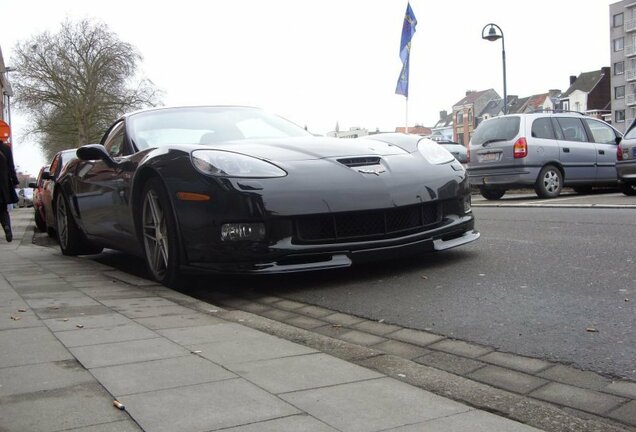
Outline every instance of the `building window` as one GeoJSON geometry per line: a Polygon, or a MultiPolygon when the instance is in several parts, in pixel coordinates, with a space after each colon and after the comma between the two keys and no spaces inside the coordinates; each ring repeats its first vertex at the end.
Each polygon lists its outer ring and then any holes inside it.
{"type": "Polygon", "coordinates": [[[624,38],[622,37],[618,38],[613,40],[613,51],[615,52],[622,51],[624,48],[624,38]]]}
{"type": "Polygon", "coordinates": [[[581,107],[580,102],[575,102],[575,111],[579,112],[581,111],[581,107]]]}
{"type": "Polygon", "coordinates": [[[457,123],[458,125],[463,124],[463,113],[462,111],[458,111],[457,114],[456,119],[457,117],[457,123]]]}
{"type": "Polygon", "coordinates": [[[618,13],[620,14],[613,15],[613,27],[618,27],[623,26],[624,18],[624,14],[622,13],[618,13]]]}
{"type": "Polygon", "coordinates": [[[624,73],[624,61],[620,61],[622,62],[618,62],[614,63],[614,75],[620,75],[624,73]]]}
{"type": "Polygon", "coordinates": [[[615,122],[617,123],[621,123],[625,122],[625,110],[616,110],[615,113],[615,122]]]}
{"type": "Polygon", "coordinates": [[[567,100],[563,100],[562,103],[562,110],[564,111],[568,111],[569,109],[569,101],[567,100]]]}
{"type": "Polygon", "coordinates": [[[615,89],[615,99],[621,99],[625,97],[625,86],[616,86],[615,89]]]}

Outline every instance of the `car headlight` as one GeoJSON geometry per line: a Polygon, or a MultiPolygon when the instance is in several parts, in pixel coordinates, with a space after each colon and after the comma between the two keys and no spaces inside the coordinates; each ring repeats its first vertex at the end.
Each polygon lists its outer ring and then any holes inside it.
{"type": "Polygon", "coordinates": [[[450,162],[455,160],[455,158],[450,152],[440,145],[433,141],[428,139],[423,139],[418,142],[418,150],[430,164],[442,164],[450,162]]]}
{"type": "Polygon", "coordinates": [[[285,171],[269,162],[253,157],[234,152],[214,150],[196,150],[191,153],[192,162],[195,168],[202,173],[208,175],[227,177],[236,177],[259,178],[282,177],[288,175],[285,171]]]}

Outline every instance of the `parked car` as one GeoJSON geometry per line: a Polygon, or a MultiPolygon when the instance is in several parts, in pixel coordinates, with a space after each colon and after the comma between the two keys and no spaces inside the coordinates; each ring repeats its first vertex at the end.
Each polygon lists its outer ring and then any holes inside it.
{"type": "Polygon", "coordinates": [[[628,128],[619,145],[617,151],[617,164],[616,164],[619,186],[622,192],[626,195],[632,196],[636,195],[636,124],[632,123],[628,128]]]}
{"type": "Polygon", "coordinates": [[[460,163],[465,164],[468,162],[467,148],[463,145],[452,141],[446,140],[438,140],[436,142],[450,152],[460,163]]]}
{"type": "Polygon", "coordinates": [[[34,217],[35,223],[38,230],[42,231],[46,231],[45,212],[42,199],[43,184],[45,180],[43,177],[44,173],[48,171],[47,166],[43,166],[39,171],[38,176],[35,182],[29,183],[29,187],[33,189],[33,195],[34,217]]]}
{"type": "Polygon", "coordinates": [[[17,204],[19,208],[32,207],[33,205],[33,190],[29,188],[17,188],[18,202],[17,204]]]}
{"type": "Polygon", "coordinates": [[[57,185],[57,179],[67,164],[72,160],[76,159],[76,149],[68,149],[56,153],[49,166],[42,169],[35,184],[30,184],[30,187],[34,187],[37,195],[37,203],[35,210],[35,218],[36,226],[42,231],[46,231],[50,237],[56,236],[56,227],[55,212],[53,209],[53,198],[57,185]]]}
{"type": "Polygon", "coordinates": [[[64,255],[97,253],[106,246],[144,257],[151,277],[166,285],[178,284],[181,270],[201,270],[232,273],[270,273],[341,268],[359,262],[458,246],[478,239],[470,204],[470,189],[464,169],[446,150],[427,139],[403,134],[388,134],[370,139],[341,140],[314,136],[300,127],[257,108],[214,106],[151,109],[129,114],[115,121],[99,143],[78,148],[78,160],[71,161],[59,179],[55,195],[59,244],[64,255]]]}
{"type": "Polygon", "coordinates": [[[576,192],[585,193],[596,187],[617,186],[616,155],[621,133],[603,121],[576,113],[535,113],[506,115],[486,120],[479,125],[470,141],[468,169],[471,184],[478,187],[483,197],[493,200],[501,198],[508,189],[533,187],[538,196],[545,198],[557,197],[564,186],[572,187],[576,192]]]}

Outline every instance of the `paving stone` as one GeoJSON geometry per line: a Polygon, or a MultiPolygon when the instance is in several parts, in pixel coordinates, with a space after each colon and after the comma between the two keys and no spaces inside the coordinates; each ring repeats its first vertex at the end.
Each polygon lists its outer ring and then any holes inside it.
{"type": "Polygon", "coordinates": [[[612,395],[611,395],[558,383],[549,383],[549,384],[531,393],[530,396],[576,409],[589,412],[596,414],[603,414],[615,408],[626,400],[612,395]]]}
{"type": "Polygon", "coordinates": [[[119,396],[198,384],[232,378],[236,378],[236,375],[217,365],[205,359],[194,355],[188,356],[122,365],[91,369],[91,373],[114,395],[119,396]]]}
{"type": "Polygon", "coordinates": [[[154,317],[158,317],[174,315],[186,315],[192,313],[192,309],[178,305],[173,306],[149,306],[145,307],[141,306],[133,307],[134,306],[128,307],[121,306],[116,309],[118,312],[132,319],[154,317]]]}
{"type": "Polygon", "coordinates": [[[374,349],[377,349],[389,354],[392,354],[403,358],[412,359],[427,354],[431,353],[431,351],[421,347],[403,342],[392,340],[389,340],[373,346],[374,349]]]}
{"type": "Polygon", "coordinates": [[[312,329],[312,332],[317,333],[334,338],[338,338],[339,339],[341,335],[350,331],[350,329],[342,326],[338,324],[328,324],[312,329]]]}
{"type": "Polygon", "coordinates": [[[428,346],[427,349],[437,350],[466,357],[475,358],[479,357],[493,351],[493,349],[488,347],[469,343],[462,341],[449,339],[445,339],[428,346]]]}
{"type": "Polygon", "coordinates": [[[485,364],[476,360],[470,359],[452,354],[443,352],[432,352],[432,353],[413,359],[418,363],[437,368],[449,372],[460,375],[466,375],[486,365],[485,364]]]}
{"type": "Polygon", "coordinates": [[[69,360],[73,358],[66,348],[61,344],[49,330],[44,327],[3,330],[0,333],[0,368],[5,367],[17,366],[55,361],[69,360]]]}
{"type": "Polygon", "coordinates": [[[401,329],[401,327],[384,323],[381,323],[377,321],[364,320],[360,322],[353,325],[352,327],[365,332],[383,336],[393,332],[401,329]]]}
{"type": "Polygon", "coordinates": [[[125,405],[126,409],[144,430],[156,432],[197,432],[214,430],[247,424],[291,415],[300,413],[297,409],[241,378],[221,381],[127,396],[118,399],[125,405]]]}
{"type": "Polygon", "coordinates": [[[0,398],[0,412],[2,416],[2,432],[44,432],[59,431],[128,419],[124,412],[112,408],[112,397],[96,383],[92,384],[85,384],[20,396],[9,396],[0,398]]]}
{"type": "Polygon", "coordinates": [[[251,424],[223,430],[223,432],[309,432],[339,432],[334,429],[314,418],[306,415],[295,415],[289,417],[261,422],[251,424]]]}
{"type": "Polygon", "coordinates": [[[225,323],[225,321],[207,314],[194,312],[189,314],[181,315],[172,315],[157,317],[139,318],[134,320],[138,323],[153,330],[157,330],[173,328],[195,327],[202,326],[206,326],[216,324],[225,323]]]}
{"type": "Polygon", "coordinates": [[[440,418],[463,412],[470,411],[468,407],[390,378],[376,379],[284,394],[279,397],[341,431],[352,432],[373,432],[426,421],[431,419],[440,418]]]}
{"type": "Polygon", "coordinates": [[[265,334],[256,337],[242,338],[219,340],[211,343],[191,345],[187,348],[192,351],[200,351],[198,355],[221,365],[225,365],[260,360],[292,356],[315,353],[314,349],[273,336],[265,334]]]}
{"type": "Polygon", "coordinates": [[[546,380],[518,372],[511,370],[495,366],[487,366],[467,375],[470,378],[500,388],[521,394],[526,394],[548,382],[546,380]]]}
{"type": "Polygon", "coordinates": [[[46,391],[95,381],[93,376],[84,369],[74,359],[69,361],[50,362],[31,365],[0,368],[0,397],[4,396],[46,391]]]}
{"type": "Polygon", "coordinates": [[[146,294],[146,296],[132,299],[107,299],[100,301],[105,305],[110,307],[115,310],[122,309],[127,309],[139,307],[153,307],[174,306],[178,305],[170,300],[146,294]]]}
{"type": "Polygon", "coordinates": [[[607,387],[603,388],[603,391],[617,395],[633,399],[636,399],[636,383],[632,382],[620,381],[615,381],[608,385],[607,387]]]}
{"type": "Polygon", "coordinates": [[[259,314],[264,311],[272,309],[269,305],[263,304],[256,302],[249,302],[245,304],[239,309],[249,312],[257,314],[259,314]]]}
{"type": "Polygon", "coordinates": [[[237,365],[226,365],[229,369],[268,391],[277,394],[370,379],[382,377],[382,375],[367,369],[322,353],[313,354],[244,363],[237,365]]]}
{"type": "Polygon", "coordinates": [[[53,297],[48,295],[41,298],[30,298],[26,299],[27,304],[33,309],[42,309],[54,307],[62,308],[90,306],[99,306],[98,302],[82,293],[72,292],[67,292],[73,295],[59,296],[57,295],[53,297]]]}
{"type": "Polygon", "coordinates": [[[278,309],[274,308],[270,308],[259,313],[259,315],[278,321],[284,321],[291,318],[299,316],[292,312],[278,309]]]}
{"type": "Polygon", "coordinates": [[[159,337],[156,333],[136,323],[133,322],[109,327],[90,329],[84,328],[58,332],[56,334],[57,338],[67,347],[75,347],[102,344],[135,340],[149,339],[159,337]]]}
{"type": "Polygon", "coordinates": [[[76,317],[94,315],[100,315],[112,313],[111,309],[105,306],[98,304],[99,305],[85,306],[73,306],[54,308],[37,308],[33,310],[38,316],[42,320],[58,318],[76,317]]]}
{"type": "Polygon", "coordinates": [[[290,300],[281,300],[271,305],[275,307],[286,310],[294,310],[299,309],[302,307],[306,306],[306,304],[290,300]]]}
{"type": "Polygon", "coordinates": [[[108,423],[85,427],[79,428],[70,429],[63,432],[144,432],[131,420],[126,420],[124,421],[120,421],[108,423]]]}
{"type": "Polygon", "coordinates": [[[562,365],[556,365],[537,374],[537,376],[562,383],[594,390],[600,390],[606,387],[610,382],[612,381],[593,372],[585,371],[562,365]]]}
{"type": "Polygon", "coordinates": [[[115,279],[129,284],[135,286],[149,286],[158,285],[157,282],[147,279],[142,278],[120,271],[107,271],[103,273],[105,277],[115,279]]]}
{"type": "Polygon", "coordinates": [[[29,311],[25,313],[19,313],[16,308],[11,308],[11,310],[0,312],[0,330],[16,329],[38,327],[43,327],[42,323],[34,313],[29,311]],[[14,319],[11,317],[17,317],[20,319],[14,319]]]}
{"type": "Polygon", "coordinates": [[[133,323],[133,321],[120,314],[111,312],[105,314],[59,318],[47,319],[42,322],[53,332],[65,331],[78,329],[77,325],[82,325],[84,329],[88,329],[108,327],[112,327],[117,325],[133,323]]]}
{"type": "Polygon", "coordinates": [[[190,355],[189,351],[163,338],[157,338],[142,340],[121,342],[106,344],[69,348],[73,355],[88,369],[99,367],[130,363],[176,357],[190,355]]]}
{"type": "Polygon", "coordinates": [[[309,305],[310,306],[305,306],[295,310],[295,312],[301,314],[309,316],[315,318],[321,318],[333,314],[332,310],[317,306],[309,305]]]}
{"type": "Polygon", "coordinates": [[[351,326],[364,320],[362,318],[351,315],[342,313],[334,313],[323,317],[321,319],[328,322],[345,326],[351,326]]]}
{"type": "Polygon", "coordinates": [[[230,340],[237,340],[249,338],[256,338],[264,334],[260,332],[238,324],[223,322],[224,323],[210,325],[185,328],[178,328],[158,330],[157,333],[181,345],[191,345],[230,340]]]}
{"type": "Polygon", "coordinates": [[[457,414],[446,417],[390,430],[393,432],[464,432],[468,431],[473,432],[541,432],[540,430],[499,416],[482,411],[474,410],[457,414]]]}
{"type": "Polygon", "coordinates": [[[320,327],[325,325],[325,322],[317,319],[306,316],[297,315],[297,316],[285,320],[285,323],[298,327],[309,330],[320,327]]]}
{"type": "Polygon", "coordinates": [[[496,352],[492,352],[483,356],[479,357],[479,360],[527,373],[535,374],[553,365],[552,363],[542,360],[506,353],[496,352]]]}
{"type": "Polygon", "coordinates": [[[609,413],[609,417],[620,421],[628,424],[632,426],[636,426],[636,401],[630,401],[630,402],[609,413]]]}
{"type": "Polygon", "coordinates": [[[355,330],[351,330],[339,336],[339,339],[359,345],[365,346],[369,346],[377,344],[386,341],[386,339],[379,336],[355,330]]]}
{"type": "Polygon", "coordinates": [[[445,338],[441,336],[422,331],[410,329],[402,329],[390,334],[390,338],[393,339],[421,346],[426,346],[441,340],[445,338]]]}
{"type": "Polygon", "coordinates": [[[266,295],[264,296],[260,295],[255,297],[255,300],[259,302],[260,303],[266,304],[270,304],[275,303],[282,300],[282,298],[274,296],[266,295]]]}

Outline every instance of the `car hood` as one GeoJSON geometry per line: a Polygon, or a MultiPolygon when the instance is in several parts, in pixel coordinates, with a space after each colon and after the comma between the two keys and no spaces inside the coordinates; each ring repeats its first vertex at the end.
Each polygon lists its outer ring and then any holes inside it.
{"type": "Polygon", "coordinates": [[[355,139],[341,139],[321,137],[298,137],[293,138],[248,140],[232,141],[204,147],[207,148],[231,151],[273,161],[301,161],[358,156],[380,156],[403,155],[409,153],[398,146],[389,143],[371,140],[355,139]]]}

